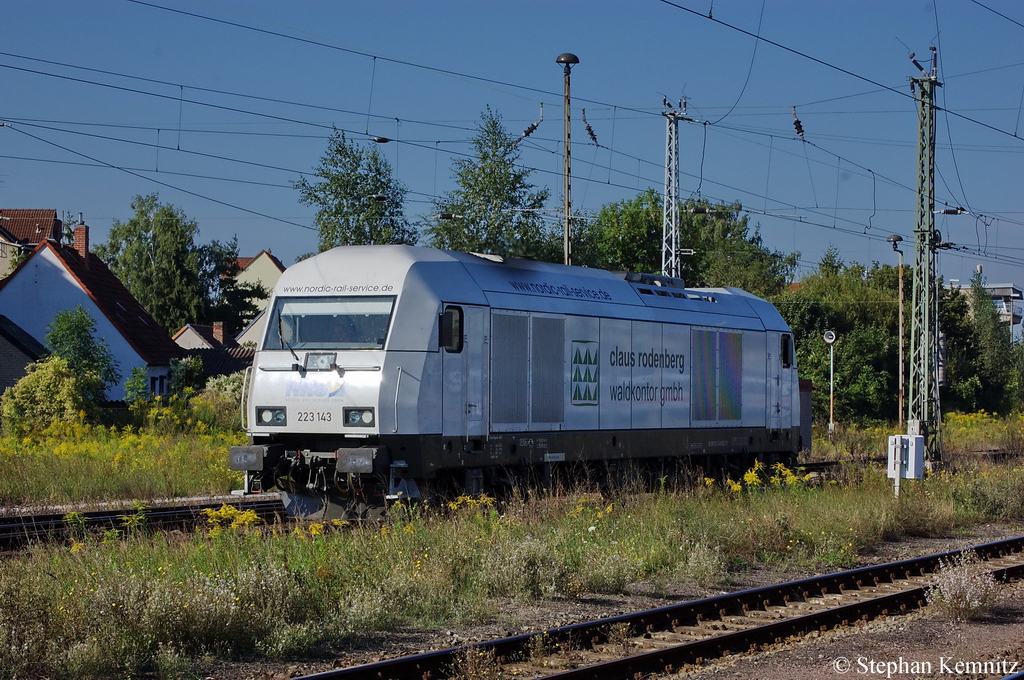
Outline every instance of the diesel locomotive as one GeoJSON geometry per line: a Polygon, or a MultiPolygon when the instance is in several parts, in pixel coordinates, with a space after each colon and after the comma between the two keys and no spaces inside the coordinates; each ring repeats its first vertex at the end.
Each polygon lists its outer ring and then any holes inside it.
{"type": "Polygon", "coordinates": [[[245,471],[244,493],[280,488],[292,513],[323,516],[358,515],[396,500],[424,501],[442,492],[501,494],[528,480],[550,481],[562,473],[586,471],[593,479],[616,480],[640,471],[661,477],[692,467],[708,471],[743,470],[756,459],[791,464],[801,449],[809,447],[809,432],[801,436],[799,392],[793,334],[772,304],[736,288],[687,288],[682,280],[658,275],[634,274],[410,246],[341,246],[295,264],[282,274],[265,313],[265,333],[247,375],[242,407],[250,444],[230,449],[230,468],[245,471]]]}

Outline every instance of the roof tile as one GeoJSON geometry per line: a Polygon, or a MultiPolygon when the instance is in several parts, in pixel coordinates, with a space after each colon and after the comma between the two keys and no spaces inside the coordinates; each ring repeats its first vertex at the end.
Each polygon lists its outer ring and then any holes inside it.
{"type": "Polygon", "coordinates": [[[62,223],[57,217],[56,209],[0,209],[0,226],[22,244],[35,245],[48,239],[59,241],[62,236],[62,223]]]}
{"type": "Polygon", "coordinates": [[[182,350],[152,318],[102,260],[92,252],[88,253],[88,262],[71,246],[47,242],[38,246],[36,250],[46,247],[52,249],[68,271],[76,278],[106,317],[140,356],[149,364],[163,364],[182,355],[182,350]]]}

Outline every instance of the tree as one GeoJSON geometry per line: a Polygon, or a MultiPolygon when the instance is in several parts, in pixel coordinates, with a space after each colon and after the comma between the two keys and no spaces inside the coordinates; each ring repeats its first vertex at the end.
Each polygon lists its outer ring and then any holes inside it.
{"type": "Polygon", "coordinates": [[[294,185],[299,191],[301,203],[318,207],[314,220],[319,232],[319,253],[337,246],[400,243],[414,243],[417,236],[404,216],[403,205],[407,190],[405,186],[393,178],[391,166],[375,147],[366,149],[347,139],[344,133],[335,129],[328,143],[328,148],[314,174],[321,181],[311,182],[302,176],[294,185]]]}
{"type": "Polygon", "coordinates": [[[977,410],[980,382],[976,369],[976,359],[978,352],[971,314],[971,303],[968,295],[963,294],[961,287],[938,286],[939,316],[938,320],[944,341],[944,385],[940,386],[940,403],[944,411],[961,411],[972,412],[977,410]]]}
{"type": "Polygon", "coordinates": [[[549,195],[547,189],[538,189],[528,181],[532,171],[515,166],[520,154],[515,139],[506,132],[499,115],[488,108],[482,115],[476,136],[472,140],[474,158],[456,160],[453,165],[458,188],[433,203],[437,215],[428,221],[429,244],[435,247],[467,252],[478,252],[551,261],[562,261],[562,246],[559,239],[556,251],[550,229],[546,229],[540,213],[549,195]]]}
{"type": "Polygon", "coordinates": [[[125,382],[125,401],[132,405],[142,402],[146,402],[151,398],[152,394],[150,390],[150,381],[148,371],[145,367],[138,366],[133,368],[128,379],[125,382]]]}
{"type": "Polygon", "coordinates": [[[159,203],[157,194],[134,197],[131,205],[136,215],[126,223],[115,220],[109,234],[109,241],[96,247],[96,253],[157,322],[171,334],[187,323],[208,323],[222,319],[229,330],[238,330],[259,311],[254,301],[266,298],[267,292],[256,284],[239,284],[232,276],[237,273],[237,238],[223,244],[217,241],[202,246],[194,242],[199,234],[198,224],[172,205],[159,203]]]}
{"type": "Polygon", "coordinates": [[[88,396],[104,389],[95,373],[82,374],[70,367],[66,361],[54,354],[42,361],[30,364],[26,368],[27,374],[14,385],[6,390],[0,403],[4,433],[20,437],[43,430],[53,422],[77,422],[82,412],[90,416],[96,416],[96,403],[88,396]]]}
{"type": "MultiPolygon", "coordinates": [[[[747,216],[740,216],[741,204],[712,204],[705,200],[690,199],[681,204],[679,248],[693,248],[694,254],[680,257],[680,275],[690,286],[735,286],[764,297],[779,293],[793,274],[799,253],[786,254],[766,248],[757,228],[751,233],[747,216]]],[[[592,221],[584,222],[577,235],[587,246],[584,250],[590,260],[574,257],[574,262],[607,269],[654,273],[661,271],[663,228],[662,197],[651,188],[634,198],[606,205],[592,221]]]]}
{"type": "Polygon", "coordinates": [[[627,271],[647,273],[658,273],[661,268],[662,222],[662,197],[651,188],[632,199],[604,205],[593,220],[578,222],[579,226],[574,235],[573,263],[615,271],[627,271]],[[586,246],[579,249],[575,244],[577,240],[586,246]]]}
{"type": "Polygon", "coordinates": [[[89,376],[93,378],[84,394],[88,401],[98,404],[105,399],[105,389],[118,383],[121,377],[115,360],[104,339],[95,337],[95,323],[92,317],[80,304],[74,309],[62,310],[55,315],[53,320],[47,327],[46,344],[52,355],[61,358],[73,372],[80,376],[89,376]]]}
{"type": "Polygon", "coordinates": [[[829,348],[823,339],[824,332],[831,329],[838,336],[834,346],[835,366],[835,407],[837,420],[841,422],[859,422],[897,419],[898,369],[898,270],[888,265],[880,266],[876,262],[869,268],[855,262],[848,265],[842,261],[837,250],[831,247],[821,259],[817,271],[803,278],[796,289],[787,289],[771,299],[794,332],[800,375],[814,381],[813,412],[818,419],[826,419],[829,411],[829,348]]]}
{"type": "Polygon", "coordinates": [[[763,297],[769,297],[782,291],[793,275],[800,253],[786,253],[767,249],[756,225],[751,232],[748,216],[741,214],[742,204],[714,204],[704,199],[687,199],[681,207],[680,247],[693,248],[694,255],[681,257],[681,272],[685,281],[713,287],[734,286],[763,297]]]}
{"type": "Polygon", "coordinates": [[[202,390],[206,383],[206,377],[201,357],[197,355],[171,360],[168,376],[168,391],[172,394],[182,396],[202,390]]]}
{"type": "Polygon", "coordinates": [[[1006,412],[1013,364],[1013,351],[1011,334],[1007,324],[1001,321],[994,301],[985,290],[981,273],[977,272],[972,278],[969,296],[974,337],[977,349],[976,360],[976,370],[980,385],[978,407],[993,412],[1006,412]]]}

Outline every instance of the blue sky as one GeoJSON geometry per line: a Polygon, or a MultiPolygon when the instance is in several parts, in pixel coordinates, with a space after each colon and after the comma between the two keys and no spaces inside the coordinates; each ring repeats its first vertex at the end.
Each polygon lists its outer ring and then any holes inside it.
{"type": "Polygon", "coordinates": [[[940,273],[965,282],[980,263],[988,281],[1024,283],[1024,124],[1024,6],[1007,0],[857,0],[704,0],[415,2],[402,0],[282,3],[257,0],[47,1],[6,4],[0,75],[0,135],[0,207],[81,212],[101,243],[114,219],[130,220],[132,196],[155,192],[199,223],[202,240],[238,238],[242,256],[271,248],[286,264],[317,247],[312,208],[299,203],[292,181],[316,168],[333,125],[363,144],[376,135],[395,140],[380,147],[409,192],[406,213],[413,220],[433,213],[431,199],[452,189],[452,161],[466,154],[482,111],[490,106],[516,135],[544,114],[538,130],[521,144],[521,164],[535,169],[532,181],[550,189],[553,220],[561,208],[562,70],[555,57],[569,51],[581,59],[572,72],[573,206],[586,212],[664,184],[665,135],[662,101],[686,99],[689,118],[679,129],[681,194],[742,203],[770,249],[801,252],[801,273],[811,269],[833,243],[848,262],[897,261],[885,237],[899,233],[912,262],[918,118],[908,79],[918,74],[907,53],[929,68],[929,46],[938,47],[939,75],[936,170],[937,201],[967,208],[970,214],[937,217],[937,227],[954,248],[939,255],[940,273]],[[804,127],[806,143],[793,130],[793,106],[804,127]],[[596,146],[585,133],[581,108],[599,141],[596,146]]]}

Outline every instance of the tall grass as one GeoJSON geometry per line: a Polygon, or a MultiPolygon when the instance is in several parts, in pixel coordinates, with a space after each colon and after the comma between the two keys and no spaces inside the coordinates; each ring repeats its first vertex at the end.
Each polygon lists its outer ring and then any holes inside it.
{"type": "Polygon", "coordinates": [[[636,581],[728,583],[737,569],[760,562],[820,568],[854,566],[859,551],[885,537],[950,534],[961,523],[999,517],[1022,519],[1021,509],[1004,498],[1024,485],[1024,469],[1005,466],[987,471],[941,474],[907,485],[897,500],[881,468],[853,476],[859,482],[816,485],[757,469],[735,485],[713,484],[652,494],[536,496],[500,507],[489,498],[458,498],[440,511],[396,504],[382,524],[310,523],[292,527],[258,527],[254,516],[229,509],[211,514],[209,527],[193,535],[147,535],[134,528],[117,541],[110,535],[78,535],[70,546],[38,546],[30,555],[6,561],[0,573],[0,679],[39,675],[57,678],[106,678],[148,671],[168,673],[195,656],[285,658],[318,653],[348,637],[406,626],[431,627],[490,620],[507,599],[574,598],[587,593],[616,593],[636,581]]]}
{"type": "Polygon", "coordinates": [[[0,507],[133,499],[143,500],[193,495],[226,493],[240,484],[239,474],[227,470],[228,447],[245,442],[244,434],[227,431],[213,431],[202,423],[195,424],[191,433],[170,435],[137,430],[129,426],[121,428],[72,423],[55,423],[40,433],[24,438],[0,437],[0,507]]]}
{"type": "MultiPolygon", "coordinates": [[[[37,546],[30,554],[5,561],[0,570],[0,680],[28,677],[110,678],[152,671],[169,678],[196,656],[287,658],[317,653],[349,637],[405,626],[433,627],[493,619],[503,602],[621,592],[631,583],[689,581],[704,585],[728,584],[738,571],[759,563],[817,569],[854,567],[860,552],[885,538],[950,535],[959,527],[984,520],[1024,520],[1024,469],[1019,465],[981,465],[906,483],[898,500],[881,466],[856,463],[887,434],[879,429],[843,435],[833,446],[844,467],[834,480],[824,480],[780,467],[757,466],[736,480],[698,482],[695,486],[652,493],[546,495],[534,492],[499,507],[489,498],[458,498],[441,510],[396,504],[380,524],[306,523],[292,528],[255,526],[256,517],[228,509],[211,515],[209,526],[193,535],[150,535],[138,527],[93,536],[80,532],[69,545],[37,546]]],[[[138,499],[224,492],[240,482],[225,466],[228,445],[243,442],[242,434],[214,428],[168,406],[154,411],[145,430],[62,424],[25,439],[0,438],[0,502],[5,506],[95,500],[138,499]]],[[[990,415],[954,420],[946,440],[970,442],[998,436],[990,415]]]]}

